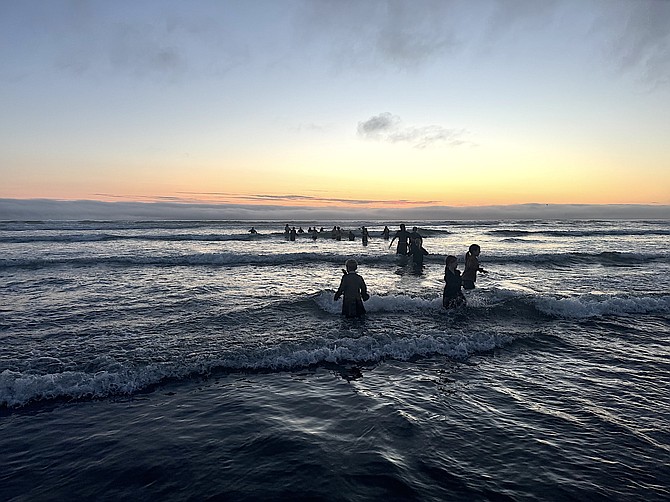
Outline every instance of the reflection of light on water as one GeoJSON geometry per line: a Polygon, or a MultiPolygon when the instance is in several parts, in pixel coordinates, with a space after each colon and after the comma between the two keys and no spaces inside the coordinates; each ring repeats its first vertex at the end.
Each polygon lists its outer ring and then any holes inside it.
{"type": "Polygon", "coordinates": [[[513,280],[509,279],[507,280],[498,281],[498,286],[505,289],[512,291],[531,294],[535,294],[537,292],[531,288],[518,283],[513,280]]]}

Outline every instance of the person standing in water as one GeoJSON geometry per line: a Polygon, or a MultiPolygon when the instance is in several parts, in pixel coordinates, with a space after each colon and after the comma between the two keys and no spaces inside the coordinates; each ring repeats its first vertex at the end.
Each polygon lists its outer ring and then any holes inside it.
{"type": "Polygon", "coordinates": [[[384,240],[388,240],[390,235],[390,229],[387,227],[389,226],[385,226],[381,234],[384,240]]]}
{"type": "Polygon", "coordinates": [[[418,238],[422,238],[418,231],[418,227],[414,226],[411,233],[410,234],[410,242],[418,238]]]}
{"type": "Polygon", "coordinates": [[[396,254],[404,256],[408,254],[408,249],[410,234],[406,229],[404,224],[400,224],[400,230],[397,231],[394,236],[390,243],[389,248],[392,246],[394,241],[398,239],[396,254]]]}
{"type": "Polygon", "coordinates": [[[466,299],[462,291],[462,283],[461,274],[457,267],[458,260],[455,256],[449,255],[446,259],[445,273],[444,278],[446,284],[445,285],[443,293],[443,307],[446,309],[450,309],[466,305],[466,299]]]}
{"type": "Polygon", "coordinates": [[[344,296],[342,307],[342,315],[349,317],[362,317],[366,312],[363,302],[369,299],[366,284],[362,277],[356,273],[357,267],[357,263],[355,259],[349,259],[345,262],[346,270],[341,280],[339,287],[334,296],[334,301],[338,301],[340,297],[344,296]]]}
{"type": "Polygon", "coordinates": [[[361,234],[362,242],[363,246],[367,246],[369,238],[369,233],[366,227],[364,226],[362,227],[361,228],[361,234]]]}
{"type": "Polygon", "coordinates": [[[421,236],[419,235],[411,240],[410,249],[409,253],[412,255],[412,259],[413,267],[415,272],[421,273],[423,268],[424,256],[429,254],[427,250],[423,247],[422,243],[423,241],[421,236]]]}
{"type": "Polygon", "coordinates": [[[467,290],[474,289],[477,276],[477,272],[488,273],[484,269],[480,267],[478,257],[481,251],[480,246],[476,244],[472,244],[465,256],[465,266],[462,278],[463,288],[467,290]]]}

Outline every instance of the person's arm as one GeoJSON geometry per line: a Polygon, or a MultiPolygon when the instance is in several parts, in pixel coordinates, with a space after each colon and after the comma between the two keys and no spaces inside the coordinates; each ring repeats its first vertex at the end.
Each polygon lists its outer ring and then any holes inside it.
{"type": "Polygon", "coordinates": [[[369,295],[367,291],[367,287],[363,278],[361,276],[361,284],[360,288],[361,294],[363,301],[367,301],[369,299],[369,295]]]}
{"type": "Polygon", "coordinates": [[[392,239],[389,245],[389,248],[392,247],[393,243],[397,237],[397,235],[395,235],[392,239]]]}
{"type": "Polygon", "coordinates": [[[344,291],[344,278],[347,276],[345,275],[344,275],[341,280],[339,287],[334,296],[334,301],[337,301],[342,295],[344,291]]]}

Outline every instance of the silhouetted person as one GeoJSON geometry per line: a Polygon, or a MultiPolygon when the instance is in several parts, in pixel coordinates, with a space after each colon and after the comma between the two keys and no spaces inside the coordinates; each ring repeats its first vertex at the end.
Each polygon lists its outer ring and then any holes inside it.
{"type": "Polygon", "coordinates": [[[355,235],[351,229],[348,234],[348,240],[350,241],[354,241],[355,239],[355,235]]]}
{"type": "Polygon", "coordinates": [[[389,226],[385,226],[381,234],[384,239],[384,240],[388,240],[390,235],[390,231],[388,227],[389,226]]]}
{"type": "Polygon", "coordinates": [[[340,283],[339,287],[334,296],[334,301],[338,301],[341,296],[344,296],[342,307],[342,315],[349,317],[359,317],[364,315],[366,311],[363,302],[369,299],[365,282],[362,277],[355,272],[357,268],[357,262],[353,259],[348,259],[345,264],[346,269],[340,283]]]}
{"type": "Polygon", "coordinates": [[[257,234],[258,233],[254,227],[252,226],[250,230],[249,229],[249,234],[250,232],[253,236],[253,234],[257,234]]]}
{"type": "Polygon", "coordinates": [[[422,243],[422,238],[423,237],[419,236],[411,240],[410,253],[412,256],[412,261],[414,270],[420,272],[423,267],[424,256],[429,254],[427,250],[423,248],[422,243]]]}
{"type": "Polygon", "coordinates": [[[484,269],[480,267],[478,257],[481,251],[480,246],[476,244],[472,244],[465,256],[465,264],[464,271],[462,275],[463,288],[467,290],[474,289],[477,276],[477,272],[487,273],[484,269]]]}
{"type": "Polygon", "coordinates": [[[289,238],[290,241],[295,241],[296,237],[296,231],[295,227],[292,227],[290,231],[289,238]]]}
{"type": "Polygon", "coordinates": [[[400,224],[400,230],[397,231],[394,236],[390,243],[389,248],[392,246],[394,241],[398,239],[396,254],[404,256],[408,254],[408,249],[410,234],[411,233],[407,232],[404,224],[400,224]]]}
{"type": "Polygon", "coordinates": [[[361,230],[361,232],[362,242],[363,246],[367,246],[369,238],[369,233],[366,227],[364,225],[361,230]]]}
{"type": "Polygon", "coordinates": [[[461,289],[462,287],[462,280],[460,271],[457,268],[457,257],[450,255],[446,259],[445,274],[444,279],[446,284],[445,285],[443,293],[443,307],[447,309],[455,308],[466,304],[466,300],[461,289]]]}

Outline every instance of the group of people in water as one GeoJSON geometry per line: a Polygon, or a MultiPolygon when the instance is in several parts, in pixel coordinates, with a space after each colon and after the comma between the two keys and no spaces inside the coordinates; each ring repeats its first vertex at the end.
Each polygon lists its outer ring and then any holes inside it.
{"type": "MultiPolygon", "coordinates": [[[[317,227],[309,227],[306,232],[301,226],[297,229],[286,224],[284,228],[284,234],[287,239],[295,242],[297,235],[306,233],[311,236],[312,240],[316,241],[319,234],[323,234],[325,231],[324,226],[317,230],[317,227]]],[[[339,241],[343,240],[344,232],[340,226],[334,226],[330,233],[332,239],[339,241]]],[[[370,237],[369,231],[364,225],[361,229],[361,238],[363,245],[367,245],[370,237]]],[[[352,229],[346,235],[349,241],[354,241],[356,236],[352,229]]],[[[251,232],[255,230],[252,226],[251,232]]]]}
{"type": "MultiPolygon", "coordinates": [[[[465,267],[462,275],[458,267],[458,259],[451,254],[446,257],[444,280],[445,284],[443,292],[443,308],[450,309],[466,306],[466,299],[462,289],[469,290],[474,289],[477,278],[477,273],[487,273],[479,264],[479,256],[482,248],[477,244],[472,244],[465,255],[465,267]]],[[[334,301],[338,301],[343,296],[342,315],[348,317],[361,317],[366,311],[363,302],[368,300],[369,296],[364,279],[356,271],[359,264],[353,259],[348,259],[345,263],[346,269],[334,297],[334,301]]],[[[415,226],[411,232],[407,231],[405,225],[401,224],[391,241],[389,248],[398,239],[396,254],[403,256],[411,255],[415,266],[423,267],[423,257],[429,253],[423,248],[423,239],[415,226]]],[[[387,239],[389,234],[388,227],[385,227],[384,232],[387,239]]]]}
{"type": "MultiPolygon", "coordinates": [[[[446,257],[444,277],[445,284],[443,292],[443,308],[452,309],[466,305],[466,299],[463,290],[474,290],[478,272],[487,273],[481,266],[478,258],[481,251],[479,244],[472,244],[465,255],[465,263],[463,273],[458,268],[458,259],[451,254],[446,257]]],[[[342,315],[349,317],[359,317],[365,314],[364,301],[368,301],[369,297],[364,279],[356,272],[358,265],[357,261],[353,259],[348,259],[343,270],[343,276],[334,297],[335,302],[343,296],[342,315]]],[[[403,257],[411,257],[413,268],[416,272],[420,272],[423,268],[424,257],[430,253],[423,247],[423,236],[420,235],[418,227],[414,226],[411,232],[407,230],[405,224],[399,224],[399,230],[392,236],[389,249],[397,239],[396,254],[403,257]]],[[[295,241],[298,234],[310,234],[313,240],[317,240],[317,236],[327,232],[324,228],[310,227],[305,231],[301,226],[297,229],[286,224],[284,228],[284,236],[291,241],[295,241]]],[[[334,226],[330,233],[331,238],[338,241],[342,240],[344,233],[340,226],[334,226]]],[[[363,245],[367,245],[370,235],[366,227],[362,225],[360,233],[363,245]]],[[[387,225],[380,234],[383,239],[389,240],[391,232],[387,225]]],[[[347,232],[348,240],[353,241],[356,237],[352,229],[347,232]]],[[[252,226],[249,231],[252,235],[259,233],[252,226]]]]}

